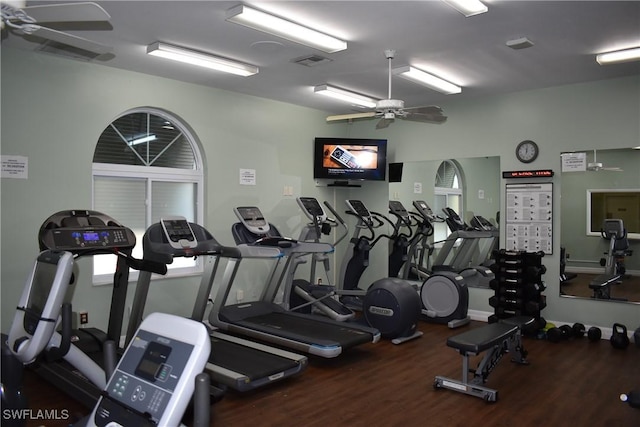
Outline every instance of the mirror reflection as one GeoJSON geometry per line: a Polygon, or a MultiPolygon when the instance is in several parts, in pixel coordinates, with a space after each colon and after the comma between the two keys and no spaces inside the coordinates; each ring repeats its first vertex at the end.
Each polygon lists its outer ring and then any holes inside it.
{"type": "MultiPolygon", "coordinates": [[[[409,236],[407,260],[411,268],[402,268],[400,272],[409,278],[421,278],[435,267],[444,263],[456,269],[467,270],[467,286],[487,288],[491,275],[486,266],[490,263],[491,250],[499,244],[500,174],[500,157],[483,157],[462,159],[409,162],[390,165],[389,201],[400,201],[415,221],[409,226],[405,224],[400,232],[409,236]]],[[[395,249],[391,245],[390,254],[395,249]]]]}
{"type": "Polygon", "coordinates": [[[640,150],[620,149],[587,150],[580,152],[563,154],[563,165],[561,195],[561,279],[560,296],[597,299],[603,301],[640,303],[640,150]],[[573,167],[567,159],[573,160],[581,167],[573,167]]]}

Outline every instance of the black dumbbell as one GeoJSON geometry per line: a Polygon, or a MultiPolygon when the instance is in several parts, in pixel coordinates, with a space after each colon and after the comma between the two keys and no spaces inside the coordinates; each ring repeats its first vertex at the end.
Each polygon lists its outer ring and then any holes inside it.
{"type": "Polygon", "coordinates": [[[600,340],[602,336],[602,333],[599,327],[591,326],[587,332],[588,339],[592,342],[595,342],[600,340]]]}

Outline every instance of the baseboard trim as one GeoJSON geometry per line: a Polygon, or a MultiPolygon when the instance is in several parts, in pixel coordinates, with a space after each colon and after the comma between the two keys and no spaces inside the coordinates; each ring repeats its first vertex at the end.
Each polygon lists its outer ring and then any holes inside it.
{"type": "MultiPolygon", "coordinates": [[[[488,322],[489,317],[494,314],[491,312],[476,310],[468,310],[468,314],[471,320],[483,322],[488,322]]],[[[613,333],[613,327],[603,327],[595,325],[601,330],[602,334],[601,339],[604,340],[609,340],[613,333]]],[[[552,323],[557,327],[565,325],[573,326],[573,323],[570,323],[546,319],[548,322],[552,323]]],[[[633,337],[633,331],[628,330],[627,333],[632,344],[634,342],[633,337]]],[[[587,331],[592,325],[585,325],[587,331]]]]}

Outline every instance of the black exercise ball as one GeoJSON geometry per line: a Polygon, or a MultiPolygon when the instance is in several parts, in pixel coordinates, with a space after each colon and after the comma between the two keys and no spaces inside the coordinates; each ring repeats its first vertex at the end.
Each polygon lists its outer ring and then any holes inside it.
{"type": "Polygon", "coordinates": [[[593,342],[598,341],[601,339],[602,335],[600,328],[593,326],[591,327],[590,327],[587,333],[588,339],[593,342]]]}
{"type": "Polygon", "coordinates": [[[383,338],[388,339],[411,335],[416,330],[422,306],[420,297],[415,289],[406,281],[395,278],[383,278],[373,283],[368,289],[363,302],[363,313],[366,320],[369,325],[379,330],[383,338]]]}

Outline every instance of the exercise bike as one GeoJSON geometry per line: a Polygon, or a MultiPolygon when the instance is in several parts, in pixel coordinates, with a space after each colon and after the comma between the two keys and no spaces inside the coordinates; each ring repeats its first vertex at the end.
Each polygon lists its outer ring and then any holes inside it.
{"type": "Polygon", "coordinates": [[[605,219],[601,230],[601,234],[604,239],[609,241],[609,249],[605,253],[608,257],[601,259],[600,263],[605,269],[604,273],[598,276],[590,282],[589,287],[593,292],[592,298],[597,299],[605,299],[626,300],[619,298],[613,298],[611,295],[611,285],[621,283],[626,272],[624,261],[626,256],[631,256],[632,252],[629,248],[626,230],[622,219],[605,219]]]}

